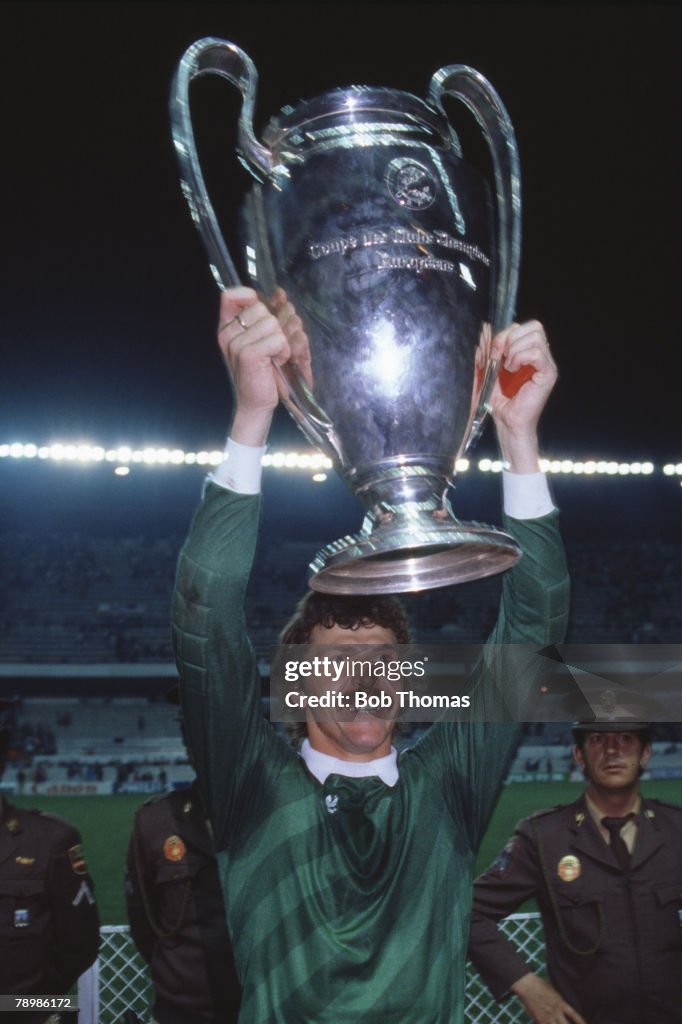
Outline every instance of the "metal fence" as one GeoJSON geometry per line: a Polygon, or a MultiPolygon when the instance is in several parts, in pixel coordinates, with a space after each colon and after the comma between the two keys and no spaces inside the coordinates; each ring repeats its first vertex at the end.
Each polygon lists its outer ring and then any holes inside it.
{"type": "MultiPolygon", "coordinates": [[[[106,926],[101,929],[101,945],[98,960],[79,980],[79,1024],[123,1024],[125,1011],[133,1009],[142,1024],[149,1024],[152,995],[148,972],[130,937],[128,926],[106,926]]],[[[465,1019],[468,1024],[519,1024],[529,1021],[517,1000],[512,999],[500,1004],[494,1001],[471,964],[466,964],[467,977],[465,1019]]],[[[539,914],[535,913],[513,914],[501,923],[501,928],[514,942],[533,970],[541,972],[544,968],[544,942],[539,914]]]]}
{"type": "MultiPolygon", "coordinates": [[[[470,1024],[528,1024],[529,1018],[518,1000],[513,998],[501,1003],[495,1001],[471,964],[466,964],[466,992],[465,1021],[470,1024]]],[[[545,956],[544,937],[539,912],[513,914],[500,923],[501,930],[511,939],[532,970],[537,973],[544,972],[545,966],[545,956]]]]}
{"type": "Polygon", "coordinates": [[[152,999],[151,986],[146,963],[140,956],[129,934],[128,925],[102,927],[98,959],[79,980],[79,1024],[123,1024],[125,1010],[134,1010],[142,1024],[149,1024],[152,999]]]}

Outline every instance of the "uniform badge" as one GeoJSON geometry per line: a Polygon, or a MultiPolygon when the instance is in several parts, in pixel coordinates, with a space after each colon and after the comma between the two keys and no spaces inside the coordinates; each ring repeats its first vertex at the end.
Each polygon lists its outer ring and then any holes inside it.
{"type": "Polygon", "coordinates": [[[338,795],[334,795],[328,794],[325,798],[325,803],[328,813],[333,814],[337,812],[338,808],[338,795]]]}
{"type": "Polygon", "coordinates": [[[516,841],[512,838],[498,855],[493,865],[493,870],[495,870],[498,876],[503,878],[508,875],[512,865],[513,857],[516,846],[516,841]]]}
{"type": "Polygon", "coordinates": [[[87,868],[82,849],[82,845],[79,844],[72,847],[68,850],[68,854],[72,869],[77,875],[85,875],[87,872],[87,868]]]}
{"type": "Polygon", "coordinates": [[[35,863],[35,858],[18,855],[15,859],[15,863],[19,865],[31,865],[35,863]]]}
{"type": "Polygon", "coordinates": [[[177,862],[183,859],[186,853],[186,847],[182,839],[176,835],[170,835],[165,841],[163,845],[163,853],[166,860],[173,862],[177,862]]]}
{"type": "Polygon", "coordinates": [[[24,928],[29,926],[30,922],[30,914],[28,909],[16,909],[14,912],[14,928],[24,928]]]}
{"type": "Polygon", "coordinates": [[[83,880],[77,893],[72,902],[72,906],[76,907],[81,903],[84,898],[89,905],[94,904],[94,898],[87,882],[83,880]]]}
{"type": "Polygon", "coordinates": [[[565,855],[559,860],[557,871],[558,876],[562,881],[571,882],[579,878],[581,871],[581,864],[579,858],[573,855],[565,855]]]}

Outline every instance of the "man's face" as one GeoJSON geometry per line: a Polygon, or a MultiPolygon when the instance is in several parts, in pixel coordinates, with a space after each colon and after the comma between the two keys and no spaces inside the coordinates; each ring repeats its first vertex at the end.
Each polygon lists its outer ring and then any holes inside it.
{"type": "Polygon", "coordinates": [[[589,783],[597,789],[613,792],[636,788],[640,769],[645,767],[650,757],[651,749],[649,744],[643,745],[639,733],[623,730],[614,732],[588,732],[582,750],[574,746],[574,757],[584,772],[589,783]]]}
{"type": "MultiPolygon", "coordinates": [[[[306,719],[309,739],[313,748],[343,760],[366,761],[385,756],[390,752],[392,738],[396,723],[396,706],[386,710],[326,710],[321,712],[308,708],[306,719]]],[[[363,626],[350,629],[334,625],[329,628],[319,625],[311,631],[310,644],[324,645],[324,652],[341,660],[353,657],[353,648],[362,645],[379,645],[378,656],[382,648],[389,650],[397,643],[394,631],[377,625],[363,626]]],[[[341,679],[334,688],[352,697],[356,690],[364,688],[357,679],[341,679]]],[[[358,658],[367,659],[367,651],[357,651],[358,658]]],[[[391,684],[383,683],[383,692],[391,692],[391,684]]]]}

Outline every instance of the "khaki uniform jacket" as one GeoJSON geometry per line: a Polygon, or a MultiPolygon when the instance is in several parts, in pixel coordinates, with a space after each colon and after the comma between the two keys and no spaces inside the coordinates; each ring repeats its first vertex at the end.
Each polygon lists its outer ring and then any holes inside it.
{"type": "Polygon", "coordinates": [[[533,968],[497,928],[497,922],[532,897],[537,899],[543,922],[550,980],[566,1001],[582,1014],[589,1024],[680,1024],[682,1020],[682,807],[653,800],[643,799],[629,872],[625,874],[593,822],[582,797],[577,802],[538,813],[519,823],[514,835],[490,869],[475,881],[469,956],[496,999],[503,999],[515,981],[533,968]]]}
{"type": "MultiPolygon", "coordinates": [[[[97,957],[99,945],[99,921],[91,879],[88,875],[78,831],[63,819],[34,810],[21,809],[0,798],[0,994],[64,995],[97,957]]],[[[21,1012],[15,1018],[23,1024],[46,1021],[50,1014],[21,1012]]],[[[14,1015],[3,1014],[2,1018],[10,1023],[14,1015]]]]}
{"type": "Polygon", "coordinates": [[[137,811],[128,851],[126,877],[126,899],[131,935],[140,953],[149,965],[155,993],[154,1017],[158,1024],[233,1024],[237,1019],[240,1000],[240,990],[234,966],[212,840],[195,783],[191,788],[154,797],[137,811]]]}

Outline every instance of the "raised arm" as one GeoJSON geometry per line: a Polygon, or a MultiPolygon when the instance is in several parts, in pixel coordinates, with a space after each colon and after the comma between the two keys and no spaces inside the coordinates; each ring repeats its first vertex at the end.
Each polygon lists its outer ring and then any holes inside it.
{"type": "Polygon", "coordinates": [[[218,327],[218,342],[233,385],[235,396],[235,412],[230,432],[233,441],[247,446],[258,447],[266,443],[274,411],[278,403],[282,389],[273,363],[283,365],[291,357],[291,348],[282,323],[286,317],[284,313],[277,319],[251,288],[234,288],[222,293],[220,304],[220,319],[218,327]]]}
{"type": "Polygon", "coordinates": [[[491,410],[505,467],[503,483],[506,527],[516,539],[523,553],[519,562],[504,575],[498,619],[488,640],[488,647],[470,686],[476,722],[451,725],[445,722],[431,730],[424,742],[429,746],[440,746],[445,772],[444,781],[451,807],[474,850],[479,847],[519,738],[519,727],[511,724],[535,683],[528,666],[527,651],[515,645],[543,646],[563,641],[567,623],[569,587],[563,547],[558,528],[558,516],[539,465],[538,422],[558,375],[542,326],[534,320],[526,324],[514,324],[493,339],[492,354],[512,373],[525,366],[533,366],[533,374],[512,397],[505,396],[497,383],[491,398],[491,410]]]}
{"type": "Polygon", "coordinates": [[[233,444],[228,459],[209,482],[180,556],[173,604],[173,632],[176,657],[181,679],[181,698],[188,739],[205,804],[213,826],[216,847],[220,849],[243,821],[243,816],[256,810],[268,772],[275,771],[283,751],[261,713],[260,681],[254,653],[246,631],[244,600],[256,545],[259,508],[259,474],[260,456],[279,397],[279,386],[273,360],[284,363],[291,352],[283,328],[251,289],[238,288],[222,293],[218,339],[235,391],[235,412],[231,432],[233,444]]]}
{"type": "Polygon", "coordinates": [[[475,699],[492,721],[476,734],[476,729],[469,733],[469,773],[472,780],[470,818],[474,826],[474,845],[480,843],[520,737],[520,726],[494,722],[503,700],[510,716],[516,719],[537,682],[538,665],[527,659],[525,650],[517,654],[514,645],[541,646],[562,642],[567,627],[569,604],[569,583],[563,546],[558,527],[558,514],[551,500],[544,476],[540,473],[538,428],[541,416],[558,377],[543,326],[537,321],[512,325],[494,338],[491,353],[510,374],[532,366],[532,376],[509,398],[497,382],[491,398],[491,412],[504,465],[505,526],[516,538],[523,553],[520,562],[504,576],[498,620],[488,640],[488,645],[504,645],[494,673],[484,672],[475,699]]]}
{"type": "Polygon", "coordinates": [[[540,466],[538,427],[541,416],[558,376],[543,327],[538,321],[513,324],[493,338],[490,355],[512,374],[531,368],[532,373],[512,396],[504,395],[498,380],[491,396],[490,408],[504,465],[503,482],[505,525],[518,539],[523,554],[520,562],[505,575],[498,619],[488,641],[493,644],[523,643],[540,644],[558,642],[563,639],[567,619],[568,585],[563,549],[557,526],[557,514],[540,466]]]}
{"type": "Polygon", "coordinates": [[[520,324],[514,323],[494,337],[491,349],[491,358],[499,360],[503,368],[511,374],[522,371],[524,367],[532,367],[532,374],[515,393],[509,396],[504,393],[498,380],[491,396],[490,409],[505,469],[514,474],[530,474],[540,471],[539,456],[538,425],[543,411],[558,377],[557,367],[552,356],[543,326],[535,320],[520,324]]]}

